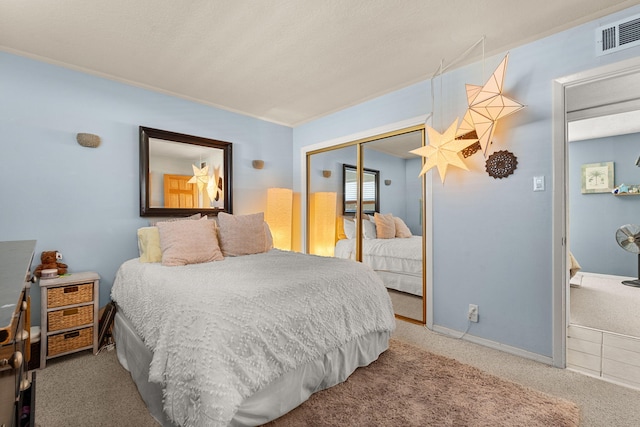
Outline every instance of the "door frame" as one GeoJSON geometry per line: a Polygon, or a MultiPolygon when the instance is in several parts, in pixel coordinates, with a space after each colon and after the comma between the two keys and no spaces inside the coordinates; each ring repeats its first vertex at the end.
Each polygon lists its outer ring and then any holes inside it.
{"type": "Polygon", "coordinates": [[[640,73],[640,57],[630,59],[599,67],[556,79],[552,83],[552,162],[553,184],[552,207],[553,216],[552,221],[552,311],[553,315],[552,324],[552,357],[553,365],[560,368],[566,368],[566,352],[567,330],[570,318],[569,295],[569,273],[567,268],[569,219],[567,210],[568,190],[568,181],[567,177],[568,163],[567,106],[566,89],[634,72],[640,73]]]}

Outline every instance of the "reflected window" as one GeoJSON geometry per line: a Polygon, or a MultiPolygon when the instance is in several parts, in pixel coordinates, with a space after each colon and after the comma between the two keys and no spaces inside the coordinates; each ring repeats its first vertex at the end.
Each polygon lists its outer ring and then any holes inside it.
{"type": "MultiPolygon", "coordinates": [[[[362,190],[363,204],[363,213],[368,214],[372,214],[379,211],[379,171],[365,168],[363,171],[363,185],[362,190]]],[[[357,168],[352,165],[343,164],[343,214],[355,214],[357,207],[357,168]]]]}

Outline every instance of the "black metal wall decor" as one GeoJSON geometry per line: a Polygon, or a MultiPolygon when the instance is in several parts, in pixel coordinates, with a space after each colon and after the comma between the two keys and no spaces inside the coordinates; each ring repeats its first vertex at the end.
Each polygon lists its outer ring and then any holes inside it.
{"type": "Polygon", "coordinates": [[[486,161],[486,170],[489,175],[496,179],[501,179],[513,174],[513,173],[517,167],[517,159],[513,153],[505,150],[503,150],[492,153],[486,161]]]}

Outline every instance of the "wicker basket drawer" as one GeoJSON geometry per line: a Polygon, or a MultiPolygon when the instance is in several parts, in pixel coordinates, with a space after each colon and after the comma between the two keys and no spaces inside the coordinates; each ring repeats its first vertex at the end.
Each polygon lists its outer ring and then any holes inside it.
{"type": "Polygon", "coordinates": [[[47,343],[47,355],[52,356],[85,347],[91,346],[93,343],[93,327],[90,327],[74,331],[49,336],[47,343]]]}
{"type": "Polygon", "coordinates": [[[51,308],[93,301],[93,283],[86,283],[77,285],[52,288],[47,291],[47,307],[51,308]]]}
{"type": "Polygon", "coordinates": [[[53,331],[85,325],[93,323],[94,305],[87,305],[84,306],[53,311],[48,313],[48,330],[53,331]]]}

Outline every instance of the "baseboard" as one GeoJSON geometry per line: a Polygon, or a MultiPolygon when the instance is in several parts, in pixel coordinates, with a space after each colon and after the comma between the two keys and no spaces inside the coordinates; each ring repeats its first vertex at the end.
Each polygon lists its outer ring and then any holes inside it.
{"type": "Polygon", "coordinates": [[[440,326],[435,325],[432,329],[433,331],[438,333],[477,344],[528,359],[550,365],[553,365],[553,359],[550,357],[531,352],[515,347],[468,334],[463,335],[460,339],[461,332],[440,326]]]}

